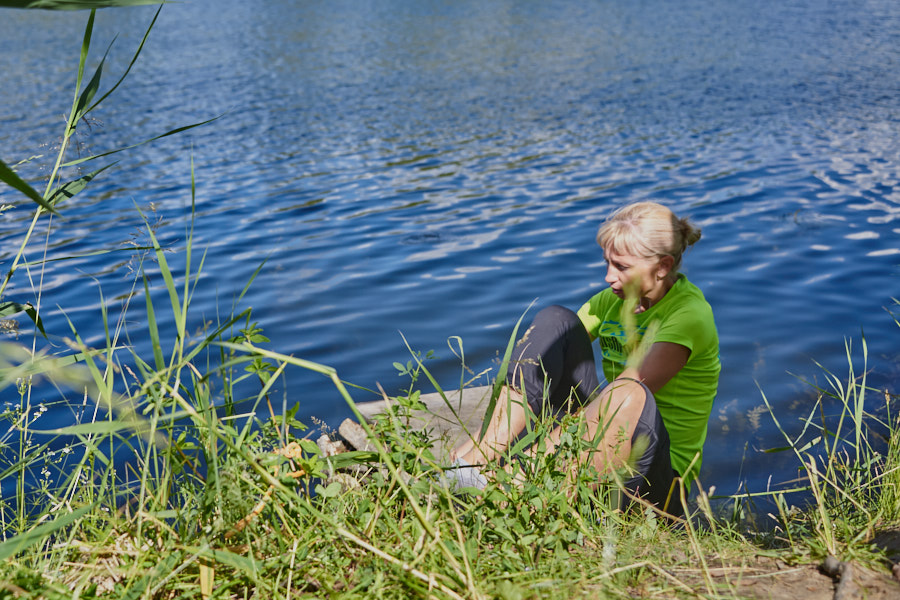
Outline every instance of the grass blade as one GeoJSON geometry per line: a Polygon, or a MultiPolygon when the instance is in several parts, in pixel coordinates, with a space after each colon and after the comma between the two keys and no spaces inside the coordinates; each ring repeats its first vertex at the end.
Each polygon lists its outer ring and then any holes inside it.
{"type": "Polygon", "coordinates": [[[94,73],[84,90],[82,92],[75,106],[73,125],[85,115],[89,111],[88,105],[96,94],[99,89],[100,82],[102,75],[103,68],[106,59],[112,46],[113,40],[108,47],[94,73]]]}
{"type": "Polygon", "coordinates": [[[68,167],[75,166],[79,164],[115,154],[119,152],[126,151],[157,140],[194,128],[213,122],[222,117],[224,115],[220,115],[210,119],[200,122],[176,128],[160,135],[150,138],[134,144],[99,154],[70,161],[61,165],[63,167],[68,167]]]}
{"type": "Polygon", "coordinates": [[[44,209],[51,213],[58,214],[50,203],[38,192],[23,180],[9,167],[0,159],[0,180],[24,194],[44,209]]]}
{"type": "Polygon", "coordinates": [[[0,0],[0,7],[26,9],[61,10],[84,10],[111,7],[117,7],[147,5],[164,3],[166,0],[0,0]]]}
{"type": "Polygon", "coordinates": [[[0,302],[0,318],[5,318],[19,313],[24,312],[29,316],[43,336],[47,337],[44,327],[36,308],[29,303],[21,304],[10,301],[5,302],[0,302]]]}
{"type": "Polygon", "coordinates": [[[513,350],[517,341],[517,333],[527,311],[535,304],[532,302],[516,323],[511,334],[500,366],[494,382],[490,400],[485,412],[485,417],[479,435],[479,441],[483,439],[490,424],[490,417],[493,413],[497,402],[501,394],[502,387],[505,385],[510,361],[513,350]]]}
{"type": "Polygon", "coordinates": [[[93,506],[85,506],[69,514],[58,518],[50,522],[42,524],[29,531],[23,533],[1,543],[0,544],[0,561],[5,560],[21,552],[27,548],[46,539],[52,534],[61,529],[77,521],[84,515],[94,508],[93,506]]]}
{"type": "Polygon", "coordinates": [[[143,279],[145,300],[147,321],[147,325],[153,350],[155,366],[158,371],[162,371],[165,366],[165,361],[162,352],[158,327],[152,300],[149,288],[149,283],[146,275],[143,275],[143,279]]]}
{"type": "Polygon", "coordinates": [[[165,254],[154,233],[153,229],[147,221],[142,212],[138,209],[139,214],[144,218],[148,233],[155,252],[161,276],[162,276],[168,292],[176,324],[179,330],[179,335],[183,337],[182,320],[181,303],[179,299],[173,276],[166,260],[165,254]]]}
{"type": "Polygon", "coordinates": [[[74,180],[70,181],[54,190],[49,194],[49,202],[52,206],[56,206],[60,202],[66,199],[69,199],[80,193],[93,178],[102,172],[116,164],[115,162],[74,180]]]}
{"type": "MultiPolygon", "coordinates": [[[[128,75],[136,62],[155,24],[162,9],[162,3],[159,7],[145,33],[143,38],[126,70],[115,84],[89,108],[86,112],[92,111],[95,107],[101,103],[115,91],[128,75]]],[[[147,3],[150,4],[149,0],[147,3]]]]}

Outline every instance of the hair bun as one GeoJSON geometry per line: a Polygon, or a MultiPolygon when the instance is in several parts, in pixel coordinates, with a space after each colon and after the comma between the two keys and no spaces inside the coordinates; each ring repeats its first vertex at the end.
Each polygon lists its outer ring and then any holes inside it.
{"type": "Polygon", "coordinates": [[[700,228],[695,226],[687,218],[679,219],[685,248],[690,246],[697,242],[701,237],[702,232],[700,228]]]}

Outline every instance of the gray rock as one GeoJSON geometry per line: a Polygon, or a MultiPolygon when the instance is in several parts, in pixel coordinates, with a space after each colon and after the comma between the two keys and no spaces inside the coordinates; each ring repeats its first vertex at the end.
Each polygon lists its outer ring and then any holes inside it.
{"type": "Polygon", "coordinates": [[[353,448],[360,451],[374,451],[375,447],[369,440],[365,431],[360,424],[348,418],[343,421],[339,428],[339,432],[343,439],[353,448]]]}
{"type": "Polygon", "coordinates": [[[316,442],[316,443],[320,450],[323,457],[327,457],[344,452],[348,450],[345,444],[341,441],[332,441],[328,435],[321,435],[316,442]]]}

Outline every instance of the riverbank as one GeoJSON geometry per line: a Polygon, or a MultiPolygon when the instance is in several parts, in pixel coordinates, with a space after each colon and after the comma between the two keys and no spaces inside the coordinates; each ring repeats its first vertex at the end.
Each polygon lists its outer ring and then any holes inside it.
{"type": "MultiPolygon", "coordinates": [[[[530,460],[521,455],[525,484],[511,487],[501,476],[482,492],[453,494],[440,484],[441,453],[432,442],[436,438],[448,441],[463,431],[450,410],[472,425],[472,412],[490,399],[490,388],[474,388],[461,394],[411,394],[357,407],[362,418],[353,436],[342,427],[312,441],[289,416],[273,416],[254,430],[235,426],[236,420],[209,411],[162,445],[150,446],[127,469],[98,468],[108,434],[97,435],[104,423],[85,424],[79,436],[87,447],[71,485],[45,491],[35,508],[41,513],[24,531],[0,544],[0,595],[5,598],[294,598],[306,597],[541,598],[604,597],[803,599],[896,598],[900,590],[896,563],[900,557],[899,508],[877,504],[896,491],[896,442],[868,476],[869,487],[840,489],[824,484],[807,510],[788,509],[773,530],[755,532],[713,514],[703,492],[693,502],[690,518],[673,524],[650,511],[613,509],[613,487],[594,489],[596,474],[585,468],[569,478],[554,459],[530,460]],[[846,510],[865,497],[872,504],[846,510]]],[[[280,370],[299,361],[244,344],[243,348],[280,370]]],[[[575,455],[579,438],[573,437],[558,458],[575,455]]],[[[576,433],[578,420],[563,421],[576,433]]],[[[538,436],[545,424],[533,423],[538,436]]],[[[338,393],[347,393],[336,378],[338,393]]]]}
{"type": "MultiPolygon", "coordinates": [[[[565,434],[556,453],[527,456],[523,444],[540,443],[553,423],[535,420],[506,459],[522,466],[515,485],[501,468],[483,491],[458,494],[441,485],[446,449],[465,430],[477,433],[481,407],[493,399],[493,387],[467,389],[461,394],[422,394],[436,381],[418,355],[397,369],[410,382],[408,390],[379,404],[357,405],[334,368],[273,351],[248,310],[224,316],[199,335],[186,331],[188,303],[185,294],[200,273],[189,269],[182,285],[172,276],[168,258],[148,223],[152,252],[170,300],[156,305],[147,297],[145,324],[154,352],[142,358],[121,342],[119,328],[103,320],[110,335],[104,348],[88,348],[77,335],[71,343],[75,360],[24,353],[5,374],[18,373],[18,407],[3,414],[10,426],[4,441],[0,594],[10,598],[472,598],[660,597],[665,598],[891,598],[900,593],[900,584],[891,573],[897,560],[900,519],[900,429],[890,392],[869,388],[852,366],[844,378],[828,374],[829,389],[817,388],[810,416],[826,404],[839,410],[819,424],[811,416],[802,429],[813,434],[786,440],[784,451],[795,454],[810,504],[800,509],[789,504],[785,493],[771,492],[773,526],[759,531],[745,526],[753,507],[746,498],[734,496],[732,518],[713,511],[705,490],[696,496],[687,519],[670,522],[650,510],[619,511],[616,477],[597,487],[598,474],[575,459],[584,451],[583,422],[573,415],[562,418],[565,434]],[[355,448],[323,423],[314,436],[296,417],[298,405],[275,411],[276,402],[291,395],[287,374],[301,370],[327,379],[333,386],[333,402],[346,402],[358,420],[355,448]],[[38,429],[41,407],[30,402],[39,375],[61,388],[88,390],[95,411],[59,430],[38,429]],[[165,309],[179,325],[175,335],[164,337],[154,323],[165,309]],[[887,414],[890,418],[879,424],[870,415],[887,414]]],[[[184,263],[192,265],[189,237],[184,263]]]]}
{"type": "Polygon", "coordinates": [[[167,256],[148,224],[153,254],[169,296],[168,306],[146,303],[146,322],[154,353],[143,359],[121,343],[115,325],[104,349],[87,348],[77,336],[71,347],[80,362],[33,354],[5,373],[20,372],[18,408],[3,414],[10,424],[4,453],[0,593],[11,598],[463,598],[661,597],[666,598],[892,598],[900,591],[893,573],[900,525],[900,424],[894,416],[879,425],[869,415],[893,411],[894,395],[869,388],[852,367],[844,379],[829,375],[830,389],[818,389],[811,416],[826,402],[840,413],[802,427],[818,435],[787,438],[785,450],[796,455],[810,503],[804,509],[790,505],[785,494],[772,491],[774,529],[753,530],[739,517],[754,510],[745,497],[733,497],[733,518],[714,512],[705,491],[696,496],[688,518],[671,523],[651,510],[620,511],[615,477],[597,487],[598,474],[575,459],[584,451],[583,422],[573,415],[561,420],[566,433],[556,453],[523,454],[524,444],[542,441],[552,423],[535,420],[507,459],[522,466],[515,485],[501,468],[483,491],[458,494],[442,485],[445,450],[465,430],[477,432],[481,407],[493,399],[493,386],[441,396],[421,392],[436,381],[418,355],[397,370],[411,382],[403,394],[369,406],[357,405],[337,372],[328,366],[272,351],[248,310],[226,316],[197,336],[185,330],[189,303],[182,294],[200,274],[188,270],[183,287],[172,277],[167,256]],[[288,372],[312,372],[331,382],[335,396],[354,411],[358,423],[355,447],[323,423],[314,436],[296,417],[298,405],[274,411],[288,372]],[[58,386],[89,391],[99,410],[69,426],[50,431],[36,428],[42,411],[30,402],[38,374],[58,386]],[[164,338],[154,324],[163,309],[171,312],[179,326],[175,336],[164,338]]]}

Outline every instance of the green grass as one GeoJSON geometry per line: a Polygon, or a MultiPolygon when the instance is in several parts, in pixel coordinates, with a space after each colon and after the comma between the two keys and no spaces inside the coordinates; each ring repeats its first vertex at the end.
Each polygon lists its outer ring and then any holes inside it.
{"type": "MultiPolygon", "coordinates": [[[[0,576],[33,597],[148,597],[258,597],[291,598],[299,596],[501,598],[596,596],[626,598],[638,593],[658,593],[668,597],[733,597],[738,581],[721,577],[722,565],[738,565],[763,552],[788,562],[821,560],[826,554],[877,565],[878,555],[867,545],[869,532],[897,520],[885,510],[896,496],[896,444],[884,455],[871,450],[868,475],[852,472],[853,485],[848,485],[848,456],[805,454],[813,503],[808,510],[783,516],[778,530],[757,536],[714,516],[704,493],[699,496],[690,519],[676,525],[642,510],[618,512],[606,494],[615,487],[594,489],[595,474],[584,468],[573,478],[560,464],[580,452],[580,421],[566,420],[571,433],[559,454],[525,462],[525,481],[513,486],[502,474],[480,494],[454,496],[441,486],[429,438],[402,426],[410,411],[417,408],[417,389],[398,399],[393,411],[369,426],[375,450],[325,457],[291,415],[241,416],[215,410],[209,391],[244,376],[256,378],[260,391],[252,400],[261,415],[272,383],[290,368],[314,369],[335,381],[335,395],[351,402],[346,387],[333,370],[260,348],[261,334],[251,326],[235,336],[220,335],[204,344],[219,359],[200,372],[196,353],[188,354],[178,341],[158,339],[157,348],[174,348],[148,361],[127,357],[142,366],[140,383],[121,393],[122,380],[100,368],[88,367],[116,409],[108,420],[81,423],[53,433],[71,438],[79,459],[62,485],[27,491],[31,511],[6,519],[0,576]],[[106,461],[111,445],[132,446],[136,457],[121,471],[106,461]]],[[[31,442],[8,473],[38,459],[42,446],[31,442]]],[[[103,350],[104,364],[124,364],[111,344],[103,350]]],[[[418,363],[409,374],[418,379],[428,370],[418,363]]],[[[531,428],[539,437],[547,424],[535,422],[531,428]]],[[[35,439],[43,434],[22,430],[35,439]]]]}
{"type": "MultiPolygon", "coordinates": [[[[714,513],[705,491],[698,494],[688,519],[673,523],[648,510],[619,511],[616,479],[596,487],[597,473],[575,459],[584,449],[583,422],[572,416],[562,421],[566,434],[555,454],[524,455],[524,444],[540,441],[552,424],[537,418],[505,460],[523,465],[517,483],[502,470],[483,492],[455,496],[441,485],[441,468],[427,435],[405,427],[423,391],[438,386],[418,352],[400,370],[411,382],[390,413],[365,426],[374,449],[326,457],[295,417],[297,408],[275,411],[275,394],[286,395],[284,374],[296,368],[315,372],[333,382],[334,398],[357,410],[347,385],[331,367],[275,352],[237,296],[236,307],[200,333],[191,330],[191,297],[201,282],[205,256],[194,247],[191,223],[179,252],[185,275],[175,278],[152,223],[146,222],[147,246],[141,250],[133,297],[117,317],[98,308],[106,335],[102,347],[88,347],[73,326],[64,352],[53,355],[37,350],[43,330],[39,307],[15,301],[0,302],[2,317],[23,313],[36,325],[33,348],[10,342],[0,348],[0,386],[19,401],[0,418],[0,480],[5,491],[0,506],[0,598],[265,598],[328,597],[547,598],[644,596],[721,598],[739,597],[746,566],[760,554],[788,563],[817,562],[829,554],[884,568],[869,540],[876,529],[898,525],[900,518],[900,422],[890,409],[896,398],[866,385],[865,371],[853,371],[855,351],[848,345],[848,374],[839,377],[825,372],[827,387],[816,388],[820,400],[782,450],[794,453],[805,476],[810,506],[798,512],[779,493],[770,494],[779,515],[777,528],[758,533],[714,513]],[[53,385],[76,414],[71,425],[50,431],[40,428],[44,408],[31,400],[39,386],[53,385]],[[138,355],[129,341],[150,340],[150,355],[138,355]],[[838,406],[838,415],[827,415],[826,407],[838,406]],[[884,407],[880,423],[871,414],[884,407]]],[[[102,156],[67,162],[66,148],[80,120],[97,104],[103,62],[83,86],[93,27],[92,14],[83,38],[73,106],[53,172],[42,194],[3,163],[0,178],[35,203],[35,214],[0,291],[0,300],[22,265],[24,249],[37,227],[111,165],[80,176],[73,168],[102,156]]],[[[500,385],[516,333],[513,329],[502,366],[495,375],[491,405],[500,400],[500,385]]],[[[123,81],[127,72],[99,100],[105,100],[123,81]]],[[[735,514],[748,509],[737,496],[735,514]]]]}

